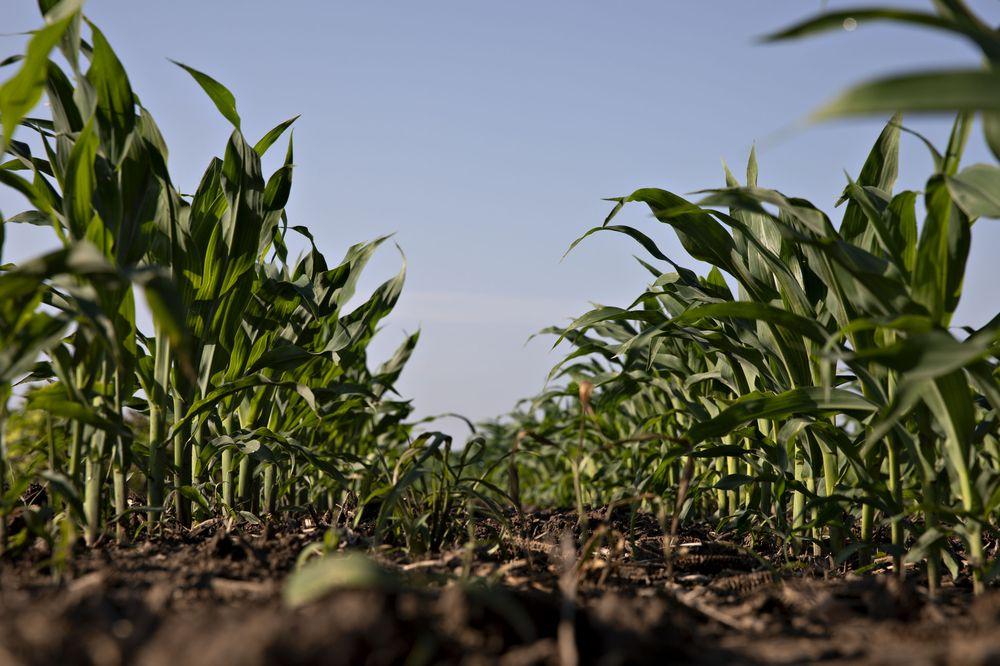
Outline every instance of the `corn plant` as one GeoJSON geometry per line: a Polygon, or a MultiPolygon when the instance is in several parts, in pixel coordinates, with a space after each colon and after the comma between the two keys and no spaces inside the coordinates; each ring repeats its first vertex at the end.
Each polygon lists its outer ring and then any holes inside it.
{"type": "MultiPolygon", "coordinates": [[[[361,304],[348,311],[362,270],[385,238],[352,246],[341,263],[330,266],[306,227],[290,225],[285,211],[292,180],[294,150],[290,134],[281,167],[265,179],[260,160],[288,131],[295,119],[284,120],[252,145],[244,136],[233,93],[206,74],[181,64],[234,128],[221,157],[212,159],[193,195],[179,193],[167,168],[167,145],[152,117],[133,90],[123,66],[100,30],[82,15],[79,2],[41,0],[45,25],[31,36],[25,55],[4,61],[19,68],[0,88],[1,149],[12,158],[0,165],[0,182],[23,195],[32,208],[4,220],[50,227],[62,248],[20,266],[5,266],[0,275],[0,350],[0,420],[16,382],[35,383],[24,408],[44,411],[68,432],[65,451],[54,451],[45,481],[63,494],[72,518],[85,522],[87,543],[97,543],[111,518],[118,540],[128,539],[129,516],[141,512],[146,531],[158,530],[166,514],[184,526],[196,516],[263,514],[324,499],[331,505],[349,494],[359,460],[374,465],[373,451],[410,446],[409,401],[391,399],[393,387],[419,337],[408,336],[392,359],[374,370],[369,368],[366,348],[401,293],[406,270],[382,284],[361,304]],[[142,290],[154,319],[152,332],[138,328],[134,289],[142,290]],[[287,239],[301,235],[311,248],[297,260],[289,258],[287,239]],[[30,116],[43,94],[48,99],[52,118],[30,116]],[[18,128],[32,132],[31,142],[14,137],[18,128]],[[144,502],[133,498],[144,485],[144,502]]],[[[0,445],[5,516],[35,472],[10,466],[0,445]]]]}
{"type": "MultiPolygon", "coordinates": [[[[809,543],[816,552],[864,564],[875,549],[890,553],[900,575],[904,558],[925,563],[932,593],[945,563],[957,576],[960,561],[948,548],[948,536],[958,536],[977,592],[996,571],[984,549],[984,531],[994,531],[1000,496],[997,420],[1000,407],[1000,314],[980,329],[953,329],[975,221],[999,216],[1000,170],[992,164],[959,168],[974,113],[982,113],[987,141],[996,154],[997,87],[992,66],[1000,49],[1000,37],[959,2],[940,1],[934,14],[892,9],[867,9],[824,13],[771,37],[785,40],[840,26],[844,20],[895,20],[960,34],[979,46],[987,60],[983,69],[891,77],[853,88],[817,113],[817,117],[905,110],[958,112],[949,142],[943,153],[920,135],[936,164],[923,192],[895,192],[900,134],[906,130],[898,113],[889,121],[860,171],[845,186],[839,225],[808,201],[758,186],[758,163],[751,153],[744,184],[726,169],[726,188],[706,191],[697,203],[662,189],[643,189],[619,199],[605,223],[584,235],[610,231],[630,236],[666,269],[643,262],[653,275],[653,284],[628,307],[600,307],[553,332],[576,347],[555,373],[597,385],[596,406],[623,426],[621,441],[647,441],[635,480],[612,477],[610,492],[601,485],[607,473],[593,474],[589,488],[595,500],[610,502],[626,483],[637,492],[675,493],[678,516],[716,516],[723,524],[745,531],[764,528],[784,539],[793,553],[809,543]],[[689,255],[713,267],[704,278],[670,260],[643,229],[613,223],[618,210],[631,202],[646,204],[656,221],[671,227],[689,255]]],[[[572,409],[551,405],[555,396],[572,393],[572,385],[542,395],[545,410],[529,409],[512,428],[558,433],[566,447],[576,418],[572,409]]],[[[495,436],[508,441],[520,435],[500,426],[495,436]]],[[[618,450],[606,458],[625,462],[630,457],[618,450]]],[[[600,455],[600,447],[592,444],[587,455],[600,455]]]]}

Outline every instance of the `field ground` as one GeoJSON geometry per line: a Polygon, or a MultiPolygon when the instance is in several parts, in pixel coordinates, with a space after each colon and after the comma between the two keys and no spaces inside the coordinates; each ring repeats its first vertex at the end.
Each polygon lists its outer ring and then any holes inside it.
{"type": "Polygon", "coordinates": [[[572,512],[532,512],[522,521],[512,518],[518,536],[498,536],[495,524],[485,520],[477,526],[476,540],[500,547],[462,548],[417,561],[388,546],[373,548],[364,528],[343,531],[338,549],[369,549],[385,575],[363,587],[341,587],[294,609],[282,600],[283,579],[294,569],[301,550],[328,532],[323,518],[289,520],[269,526],[228,527],[217,519],[129,546],[108,545],[78,552],[57,584],[44,565],[45,553],[30,553],[0,570],[0,662],[14,664],[173,664],[452,663],[555,664],[576,650],[581,664],[661,663],[742,664],[765,663],[1000,664],[1000,592],[974,600],[962,584],[945,586],[938,602],[928,602],[918,581],[900,585],[890,576],[824,577],[816,563],[776,567],[705,528],[682,532],[671,583],[665,568],[660,527],[654,517],[618,511],[608,522],[605,510],[593,512],[582,544],[572,512]],[[593,554],[581,559],[580,548],[593,554]]]}

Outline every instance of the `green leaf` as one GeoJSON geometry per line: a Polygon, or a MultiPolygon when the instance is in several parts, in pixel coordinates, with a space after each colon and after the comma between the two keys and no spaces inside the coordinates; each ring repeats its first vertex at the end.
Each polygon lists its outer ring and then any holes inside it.
{"type": "Polygon", "coordinates": [[[125,428],[103,416],[94,408],[68,399],[63,395],[35,391],[28,399],[28,408],[43,410],[55,416],[78,421],[105,431],[115,433],[123,433],[128,432],[125,428]]]}
{"type": "Polygon", "coordinates": [[[293,344],[283,344],[263,353],[246,372],[253,373],[266,369],[272,369],[285,371],[294,369],[317,358],[331,358],[330,354],[312,352],[293,344]]]}
{"type": "MultiPolygon", "coordinates": [[[[890,120],[878,138],[867,158],[856,181],[858,188],[873,187],[882,192],[890,193],[898,173],[898,158],[901,115],[897,113],[890,120]]],[[[848,205],[840,229],[841,236],[848,242],[855,242],[866,230],[866,217],[857,202],[852,200],[848,205]]],[[[849,185],[840,201],[847,200],[851,189],[849,185]]]]}
{"type": "Polygon", "coordinates": [[[56,492],[66,503],[71,508],[76,519],[82,522],[86,521],[85,513],[83,503],[78,493],[71,480],[62,474],[49,470],[44,470],[39,473],[42,478],[49,482],[50,489],[56,492]]]}
{"type": "Polygon", "coordinates": [[[203,510],[207,512],[211,512],[211,506],[208,500],[202,492],[198,488],[191,486],[181,486],[176,489],[183,497],[195,503],[203,510]]]}
{"type": "Polygon", "coordinates": [[[284,121],[272,129],[254,145],[254,151],[262,158],[267,151],[277,140],[300,116],[298,115],[284,121]]]}
{"type": "Polygon", "coordinates": [[[993,165],[977,164],[964,169],[959,173],[947,178],[948,189],[956,204],[972,219],[982,217],[1000,219],[1000,168],[993,165]]]}
{"type": "Polygon", "coordinates": [[[187,71],[203,89],[215,105],[219,111],[236,129],[240,128],[241,121],[236,109],[236,103],[234,95],[223,85],[213,78],[201,72],[179,62],[170,60],[175,64],[187,71]]]}
{"type": "Polygon", "coordinates": [[[755,478],[745,474],[731,474],[723,477],[716,483],[712,487],[716,489],[725,490],[734,490],[748,484],[755,482],[755,478]]]}
{"type": "Polygon", "coordinates": [[[289,576],[283,590],[283,598],[286,605],[295,608],[311,603],[334,591],[345,589],[371,589],[390,590],[399,587],[400,582],[395,576],[366,556],[358,553],[352,553],[341,555],[332,555],[310,561],[289,576]]]}
{"type": "Polygon", "coordinates": [[[93,87],[96,98],[96,111],[97,127],[105,154],[116,166],[124,159],[130,134],[135,126],[136,116],[135,107],[136,101],[124,68],[100,30],[88,22],[93,33],[93,52],[91,58],[91,65],[86,75],[93,87]]]}
{"type": "Polygon", "coordinates": [[[721,437],[754,419],[780,419],[794,415],[814,415],[835,412],[873,412],[878,408],[863,396],[843,389],[825,389],[818,387],[807,387],[790,390],[779,394],[755,392],[743,396],[714,418],[694,424],[688,431],[686,436],[694,445],[708,438],[721,437]]]}
{"type": "Polygon", "coordinates": [[[73,146],[66,168],[65,187],[63,203],[65,216],[71,236],[74,240],[80,240],[86,237],[88,228],[94,216],[92,202],[94,190],[96,186],[94,169],[98,146],[98,139],[91,120],[80,134],[73,146]]]}
{"type": "Polygon", "coordinates": [[[762,41],[769,42],[789,40],[813,35],[833,30],[842,30],[846,20],[854,21],[858,24],[881,21],[888,21],[950,32],[967,37],[979,46],[988,57],[994,60],[1000,58],[1000,43],[995,34],[978,26],[952,20],[929,13],[892,8],[854,8],[820,14],[765,37],[762,41]]]}
{"type": "Polygon", "coordinates": [[[983,112],[982,119],[984,134],[988,146],[996,159],[1000,160],[1000,112],[983,112]]]}
{"type": "Polygon", "coordinates": [[[904,112],[931,113],[991,111],[1000,110],[1000,72],[975,70],[947,70],[885,77],[852,87],[812,114],[811,118],[816,121],[844,116],[904,112]]]}
{"type": "Polygon", "coordinates": [[[28,210],[10,217],[5,222],[14,224],[19,223],[28,224],[36,226],[48,226],[52,224],[52,220],[47,216],[39,211],[35,210],[28,210]]]}
{"type": "Polygon", "coordinates": [[[194,420],[198,415],[217,407],[223,399],[248,389],[260,386],[271,386],[296,391],[313,409],[316,405],[313,394],[318,393],[324,396],[339,397],[350,395],[366,395],[367,393],[363,387],[351,384],[331,384],[315,391],[303,385],[292,381],[279,381],[261,374],[254,374],[217,386],[206,394],[203,398],[195,402],[187,409],[182,418],[177,419],[164,439],[170,440],[194,420]]]}
{"type": "Polygon", "coordinates": [[[927,216],[921,230],[912,279],[914,296],[931,314],[935,322],[947,325],[958,303],[971,239],[970,222],[963,212],[952,205],[952,199],[945,181],[945,176],[937,175],[930,180],[925,190],[925,205],[927,216]]]}
{"type": "Polygon", "coordinates": [[[17,73],[0,87],[0,118],[2,122],[3,139],[0,148],[4,151],[13,134],[15,128],[40,100],[45,84],[48,70],[49,54],[59,43],[66,31],[71,25],[82,4],[81,0],[64,0],[47,15],[47,25],[34,33],[29,42],[25,56],[17,73]]]}
{"type": "Polygon", "coordinates": [[[772,323],[818,343],[826,343],[828,333],[815,320],[799,316],[777,307],[760,303],[745,301],[733,302],[702,305],[690,308],[674,319],[674,324],[681,325],[700,321],[704,318],[739,318],[772,323]]]}

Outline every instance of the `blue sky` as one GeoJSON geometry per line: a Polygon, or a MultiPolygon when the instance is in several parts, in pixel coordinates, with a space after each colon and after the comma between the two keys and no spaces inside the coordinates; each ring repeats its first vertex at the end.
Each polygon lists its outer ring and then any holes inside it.
{"type": "MultiPolygon", "coordinates": [[[[391,231],[407,255],[409,282],[373,353],[387,355],[407,331],[422,328],[422,340],[399,386],[423,415],[453,410],[477,419],[500,414],[539,389],[558,356],[543,339],[524,344],[530,333],[580,314],[593,302],[625,306],[645,285],[645,273],[632,258],[639,247],[610,235],[591,238],[560,262],[568,243],[603,219],[609,207],[602,199],[652,185],[681,193],[721,185],[723,158],[738,172],[755,141],[761,165],[761,185],[810,199],[829,212],[845,182],[844,169],[856,174],[883,121],[855,120],[799,128],[796,123],[848,82],[894,70],[976,63],[976,51],[954,39],[906,28],[875,26],[782,45],[760,45],[755,38],[818,10],[822,3],[800,0],[736,0],[600,2],[596,0],[267,1],[237,0],[149,2],[90,0],[84,8],[116,48],[144,105],[153,112],[171,147],[170,165],[176,182],[191,192],[209,159],[223,150],[230,129],[190,78],[166,59],[173,58],[211,74],[235,92],[246,133],[253,139],[295,113],[296,171],[289,216],[312,229],[322,250],[333,261],[351,244],[391,231]]],[[[1000,244],[1000,223],[984,219],[974,229],[972,258],[958,323],[982,324],[1000,310],[994,251],[1000,244]]],[[[920,189],[931,165],[924,149],[915,139],[903,139],[900,188],[920,189]]],[[[50,233],[19,227],[9,231],[4,260],[24,258],[55,246],[50,233]]],[[[39,25],[34,0],[7,0],[4,32],[24,31],[39,25]]],[[[646,229],[676,259],[685,257],[674,236],[637,209],[625,211],[625,220],[646,229]]],[[[390,247],[372,264],[365,284],[372,287],[396,272],[400,258],[390,247]]],[[[946,119],[910,118],[906,123],[943,145],[949,129],[946,119]]],[[[990,160],[977,132],[971,141],[965,163],[990,160]]],[[[994,24],[1000,23],[1000,8],[994,0],[971,2],[994,24]]],[[[8,192],[0,192],[0,210],[11,216],[25,206],[8,192]]],[[[2,56],[21,50],[23,36],[0,38],[2,56]]],[[[929,0],[878,3],[929,9],[929,0]]]]}

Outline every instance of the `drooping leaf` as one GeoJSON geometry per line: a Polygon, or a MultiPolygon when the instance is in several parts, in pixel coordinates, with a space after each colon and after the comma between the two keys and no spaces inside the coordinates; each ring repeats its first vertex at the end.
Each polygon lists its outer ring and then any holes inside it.
{"type": "Polygon", "coordinates": [[[964,212],[968,217],[974,219],[980,217],[1000,219],[1000,168],[993,165],[977,164],[964,169],[959,173],[947,178],[948,189],[955,202],[964,212]]]}
{"type": "Polygon", "coordinates": [[[807,387],[790,390],[779,394],[751,393],[740,398],[714,418],[694,424],[687,432],[688,439],[695,444],[713,437],[720,437],[754,419],[778,419],[793,415],[812,415],[842,412],[866,413],[875,411],[877,407],[861,395],[842,389],[825,390],[819,387],[807,387]]]}
{"type": "Polygon", "coordinates": [[[219,111],[236,129],[240,129],[241,120],[236,108],[235,96],[222,84],[213,78],[201,72],[179,62],[172,60],[172,62],[187,71],[204,90],[219,111]]]}
{"type": "Polygon", "coordinates": [[[812,114],[812,119],[818,121],[843,116],[893,113],[899,111],[915,113],[947,113],[957,111],[971,112],[1000,110],[1000,72],[977,70],[949,70],[890,76],[870,81],[850,88],[812,114]]]}
{"type": "Polygon", "coordinates": [[[47,75],[49,54],[59,43],[66,31],[71,25],[81,5],[81,0],[64,0],[48,13],[46,26],[34,33],[28,44],[26,53],[17,73],[0,86],[0,115],[3,137],[1,147],[4,151],[13,134],[14,129],[39,101],[43,92],[47,75]]]}

